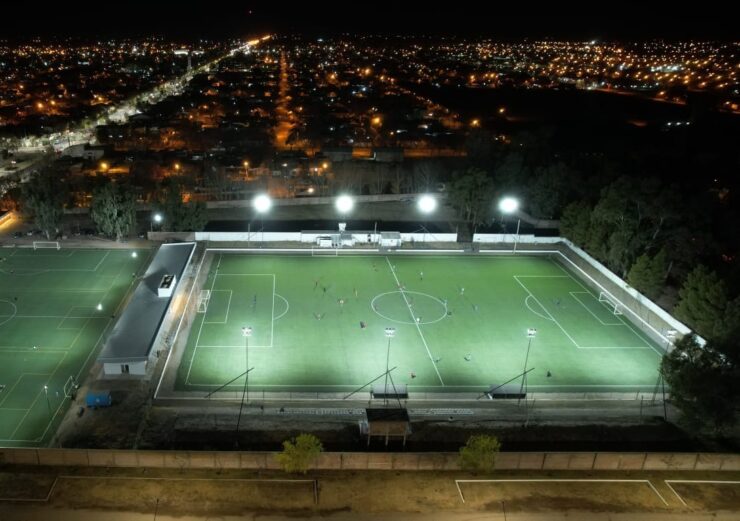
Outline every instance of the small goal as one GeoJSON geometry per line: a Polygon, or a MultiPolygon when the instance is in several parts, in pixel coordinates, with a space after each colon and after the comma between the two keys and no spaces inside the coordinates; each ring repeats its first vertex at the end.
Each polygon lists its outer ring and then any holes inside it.
{"type": "Polygon", "coordinates": [[[619,302],[612,296],[606,292],[601,291],[599,295],[599,302],[605,306],[615,315],[622,315],[619,302]]]}
{"type": "Polygon", "coordinates": [[[60,250],[60,245],[58,241],[33,241],[33,250],[44,249],[53,249],[60,250]]]}
{"type": "Polygon", "coordinates": [[[201,290],[198,298],[198,302],[197,313],[204,313],[207,311],[209,300],[210,302],[211,290],[201,290]]]}

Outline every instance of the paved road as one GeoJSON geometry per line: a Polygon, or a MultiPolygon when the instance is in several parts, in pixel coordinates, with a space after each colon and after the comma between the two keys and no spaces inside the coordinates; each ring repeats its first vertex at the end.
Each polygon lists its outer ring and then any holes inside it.
{"type": "Polygon", "coordinates": [[[124,521],[242,521],[247,520],[272,521],[295,521],[299,519],[307,521],[493,521],[705,521],[737,521],[738,513],[693,513],[671,514],[609,513],[569,513],[505,514],[443,512],[419,514],[397,513],[377,513],[367,514],[343,512],[321,515],[302,515],[293,513],[288,515],[270,515],[263,512],[247,513],[241,516],[218,516],[208,517],[155,515],[153,511],[140,513],[130,512],[112,512],[100,510],[72,510],[55,508],[47,506],[21,505],[0,505],[0,518],[4,521],[124,521]]]}

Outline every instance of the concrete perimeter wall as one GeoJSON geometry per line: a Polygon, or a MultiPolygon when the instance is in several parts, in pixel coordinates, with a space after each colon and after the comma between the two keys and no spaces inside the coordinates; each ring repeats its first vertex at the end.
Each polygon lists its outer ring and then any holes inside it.
{"type": "MultiPolygon", "coordinates": [[[[7,448],[0,450],[0,464],[15,465],[70,466],[95,467],[140,467],[186,469],[278,469],[274,452],[235,452],[111,450],[7,448]]],[[[673,453],[537,452],[505,452],[497,456],[497,469],[504,470],[626,470],[740,471],[740,454],[673,453]]],[[[317,470],[458,470],[458,453],[336,453],[329,452],[321,454],[313,468],[317,470]]]]}

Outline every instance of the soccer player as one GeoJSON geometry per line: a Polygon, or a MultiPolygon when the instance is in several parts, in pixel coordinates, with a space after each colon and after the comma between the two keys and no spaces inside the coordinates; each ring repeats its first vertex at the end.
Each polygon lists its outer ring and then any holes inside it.
{"type": "Polygon", "coordinates": [[[421,271],[419,272],[420,280],[423,281],[424,275],[423,271],[421,271]]]}
{"type": "Polygon", "coordinates": [[[257,295],[255,294],[254,293],[253,298],[252,307],[256,307],[257,301],[257,295]]]}
{"type": "Polygon", "coordinates": [[[462,287],[460,289],[460,295],[463,296],[464,294],[465,289],[466,288],[462,287]]]}

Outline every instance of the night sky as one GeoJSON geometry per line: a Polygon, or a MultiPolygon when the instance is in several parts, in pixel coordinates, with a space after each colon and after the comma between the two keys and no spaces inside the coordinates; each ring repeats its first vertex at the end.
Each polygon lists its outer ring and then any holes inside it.
{"type": "Polygon", "coordinates": [[[540,8],[534,3],[516,13],[494,1],[459,1],[442,3],[443,7],[431,7],[440,2],[388,2],[384,1],[304,2],[294,8],[288,0],[272,2],[174,1],[99,1],[70,1],[29,11],[27,3],[5,4],[3,10],[5,20],[0,38],[29,39],[36,36],[78,36],[84,38],[115,36],[159,35],[182,39],[194,39],[200,37],[223,38],[235,36],[248,36],[269,32],[327,36],[341,32],[384,34],[424,34],[511,39],[548,37],[578,39],[647,39],[658,38],[740,39],[739,24],[728,23],[726,17],[708,17],[684,8],[675,10],[692,16],[678,17],[633,7],[627,3],[597,5],[605,13],[597,17],[592,3],[591,10],[571,8],[540,8]]]}

